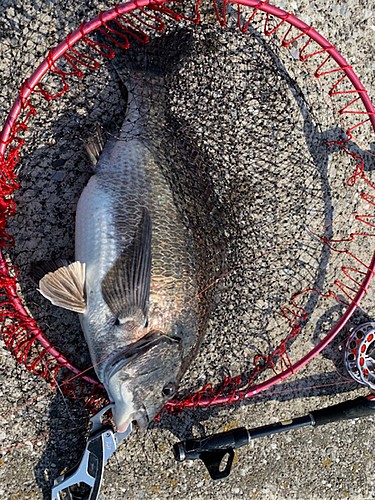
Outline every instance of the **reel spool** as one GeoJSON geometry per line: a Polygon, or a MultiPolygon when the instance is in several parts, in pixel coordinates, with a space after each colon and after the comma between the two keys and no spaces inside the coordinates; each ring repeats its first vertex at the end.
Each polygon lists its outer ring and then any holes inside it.
{"type": "Polygon", "coordinates": [[[375,391],[375,322],[370,322],[358,326],[349,337],[347,343],[345,351],[345,366],[350,376],[359,383],[367,386],[373,391],[375,391]]]}

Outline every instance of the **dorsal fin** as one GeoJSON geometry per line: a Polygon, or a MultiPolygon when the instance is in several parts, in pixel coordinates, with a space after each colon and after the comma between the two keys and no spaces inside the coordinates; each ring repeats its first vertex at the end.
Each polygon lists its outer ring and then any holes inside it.
{"type": "Polygon", "coordinates": [[[87,154],[91,163],[93,167],[95,167],[99,159],[101,153],[104,147],[105,143],[101,127],[97,123],[95,133],[87,139],[87,141],[84,146],[87,154]]]}
{"type": "Polygon", "coordinates": [[[67,266],[61,267],[55,271],[47,274],[39,281],[39,292],[53,304],[60,307],[80,313],[84,313],[86,309],[86,300],[84,288],[85,280],[85,265],[80,262],[75,262],[67,266]]]}
{"type": "Polygon", "coordinates": [[[108,272],[102,282],[102,292],[105,301],[113,313],[120,319],[125,319],[137,315],[141,312],[145,320],[147,318],[151,275],[151,247],[152,225],[151,218],[148,210],[143,208],[142,218],[136,231],[133,240],[123,251],[113,266],[108,272]]]}

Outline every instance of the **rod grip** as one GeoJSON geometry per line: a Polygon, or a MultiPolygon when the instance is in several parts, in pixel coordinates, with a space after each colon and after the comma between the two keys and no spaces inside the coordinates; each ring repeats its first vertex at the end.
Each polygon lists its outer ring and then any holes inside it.
{"type": "Polygon", "coordinates": [[[366,397],[358,397],[358,398],[338,404],[333,406],[310,412],[310,415],[313,417],[315,426],[326,425],[324,424],[345,420],[373,415],[375,415],[375,401],[367,399],[366,397]]]}

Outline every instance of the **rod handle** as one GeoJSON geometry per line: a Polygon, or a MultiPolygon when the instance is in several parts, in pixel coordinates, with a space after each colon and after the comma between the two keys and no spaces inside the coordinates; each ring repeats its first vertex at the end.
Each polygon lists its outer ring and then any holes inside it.
{"type": "Polygon", "coordinates": [[[318,426],[334,422],[373,415],[375,415],[375,401],[367,399],[366,397],[359,397],[353,400],[343,402],[336,405],[310,412],[310,414],[314,420],[313,425],[318,426]]]}

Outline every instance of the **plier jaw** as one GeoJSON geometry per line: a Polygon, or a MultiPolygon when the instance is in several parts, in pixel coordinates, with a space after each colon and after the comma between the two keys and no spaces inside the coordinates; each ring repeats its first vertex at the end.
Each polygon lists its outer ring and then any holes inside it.
{"type": "Polygon", "coordinates": [[[102,418],[113,406],[113,404],[109,404],[99,412],[91,418],[92,428],[81,461],[69,471],[55,479],[52,491],[52,500],[97,500],[99,496],[103,475],[105,465],[108,459],[113,453],[119,445],[132,431],[132,424],[130,424],[124,433],[115,432],[111,426],[104,426],[102,423],[102,418]]]}

